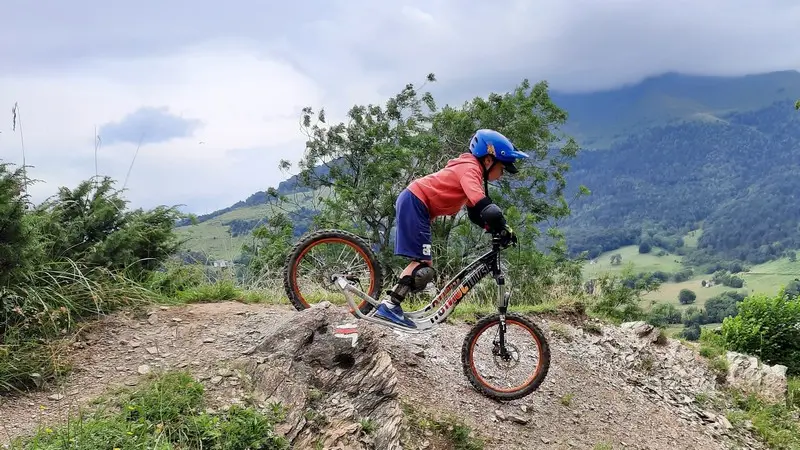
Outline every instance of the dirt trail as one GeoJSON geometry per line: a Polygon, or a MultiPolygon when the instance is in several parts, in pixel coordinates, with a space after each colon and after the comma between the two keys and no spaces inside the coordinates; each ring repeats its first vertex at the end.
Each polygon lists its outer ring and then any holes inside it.
{"type": "MultiPolygon", "coordinates": [[[[602,352],[587,352],[587,348],[599,343],[588,337],[563,339],[550,332],[550,322],[536,318],[551,339],[552,362],[548,377],[537,392],[523,399],[501,404],[480,395],[471,387],[461,371],[460,347],[470,325],[445,325],[430,334],[419,336],[400,335],[387,329],[383,337],[398,372],[403,399],[431,411],[457,414],[486,439],[486,448],[551,449],[591,449],[601,443],[613,444],[613,448],[648,449],[717,449],[734,448],[700,421],[683,418],[676,409],[654,400],[632,384],[611,364],[602,364],[602,352]],[[501,419],[512,415],[520,416],[526,424],[501,419]]],[[[0,445],[13,437],[29,433],[39,424],[53,425],[114,386],[135,385],[143,372],[172,368],[186,368],[205,382],[212,399],[212,407],[238,402],[244,394],[240,381],[223,369],[227,361],[238,357],[296,311],[289,306],[248,305],[230,302],[166,308],[154,307],[149,316],[135,318],[128,314],[116,314],[99,321],[84,332],[74,348],[75,369],[58,389],[18,397],[0,398],[0,445]]]]}
{"type": "Polygon", "coordinates": [[[114,314],[93,323],[82,332],[73,347],[74,370],[57,389],[13,397],[0,397],[0,444],[7,443],[10,438],[30,432],[40,424],[50,425],[61,421],[94,398],[115,387],[136,385],[142,373],[165,369],[184,368],[206,381],[207,388],[218,396],[217,401],[222,402],[240,395],[236,380],[217,380],[217,367],[224,367],[226,361],[241,355],[242,351],[258,342],[288,315],[297,312],[289,306],[248,305],[236,302],[197,304],[179,307],[153,307],[148,316],[137,318],[128,313],[114,314]]]}

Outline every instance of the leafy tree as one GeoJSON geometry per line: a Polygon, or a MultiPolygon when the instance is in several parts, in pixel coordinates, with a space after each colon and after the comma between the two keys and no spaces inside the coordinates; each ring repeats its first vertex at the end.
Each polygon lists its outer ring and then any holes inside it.
{"type": "Polygon", "coordinates": [[[652,325],[662,327],[669,324],[677,324],[681,322],[681,313],[673,304],[667,303],[657,303],[651,310],[647,321],[652,325]]]}
{"type": "Polygon", "coordinates": [[[689,280],[693,274],[693,270],[691,268],[687,268],[675,273],[673,276],[673,280],[677,283],[680,283],[689,280]]]}
{"type": "Polygon", "coordinates": [[[266,224],[256,227],[252,232],[253,240],[252,244],[243,246],[243,254],[248,264],[248,270],[253,274],[258,275],[267,270],[280,270],[292,245],[293,229],[292,223],[285,214],[278,213],[268,218],[266,224]]]}
{"type": "Polygon", "coordinates": [[[653,277],[657,279],[661,282],[667,282],[670,278],[670,274],[662,271],[656,271],[652,273],[652,277],[653,277]]]}
{"type": "Polygon", "coordinates": [[[622,258],[621,254],[617,253],[616,253],[612,255],[611,254],[610,261],[611,265],[620,265],[622,262],[622,258]]]}
{"type": "Polygon", "coordinates": [[[745,295],[734,291],[727,291],[717,296],[713,297],[706,302],[705,307],[708,317],[709,323],[720,323],[727,317],[732,317],[738,314],[738,303],[742,301],[745,297],[745,295]]]}
{"type": "Polygon", "coordinates": [[[785,286],[784,292],[786,296],[790,298],[795,298],[800,296],[800,279],[795,279],[785,286]]]}
{"type": "Polygon", "coordinates": [[[694,291],[685,288],[680,290],[679,297],[679,302],[684,305],[694,303],[696,299],[696,295],[694,291]]]}
{"type": "Polygon", "coordinates": [[[642,254],[646,254],[650,252],[651,250],[651,246],[649,243],[645,242],[644,242],[639,245],[639,253],[642,254]]]}
{"type": "Polygon", "coordinates": [[[690,306],[684,310],[682,319],[682,323],[687,326],[695,324],[701,325],[709,323],[706,311],[695,306],[690,306]]]}

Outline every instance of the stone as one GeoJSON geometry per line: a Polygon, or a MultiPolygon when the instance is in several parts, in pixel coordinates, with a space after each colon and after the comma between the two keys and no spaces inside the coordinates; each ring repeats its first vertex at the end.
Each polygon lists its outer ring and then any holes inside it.
{"type": "Polygon", "coordinates": [[[507,415],[507,420],[518,424],[525,425],[531,420],[527,418],[522,416],[511,413],[507,415]]]}
{"type": "Polygon", "coordinates": [[[625,330],[629,330],[636,334],[639,337],[643,337],[649,334],[654,328],[653,326],[643,321],[636,321],[634,322],[625,322],[620,325],[620,329],[625,330]]]}
{"type": "Polygon", "coordinates": [[[782,365],[769,365],[761,363],[756,357],[735,352],[727,351],[726,356],[729,365],[726,382],[730,385],[739,388],[751,393],[757,394],[772,402],[781,402],[785,401],[788,388],[788,384],[786,375],[787,367],[782,365]]]}

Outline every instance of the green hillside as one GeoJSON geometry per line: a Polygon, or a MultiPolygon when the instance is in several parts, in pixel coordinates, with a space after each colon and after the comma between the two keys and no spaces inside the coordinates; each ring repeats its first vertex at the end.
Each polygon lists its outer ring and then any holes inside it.
{"type": "Polygon", "coordinates": [[[573,252],[588,250],[592,256],[627,245],[638,244],[643,241],[672,250],[682,246],[682,236],[703,224],[703,234],[696,240],[695,263],[708,262],[711,256],[727,259],[736,259],[756,264],[782,256],[788,250],[800,247],[800,210],[796,206],[795,193],[800,190],[800,180],[797,176],[800,158],[800,115],[794,110],[791,99],[755,111],[726,114],[724,123],[692,122],[653,128],[628,138],[608,151],[582,153],[574,162],[568,176],[568,185],[575,189],[582,183],[592,190],[592,195],[573,203],[571,217],[563,222],[573,252]]]}
{"type": "Polygon", "coordinates": [[[184,225],[176,228],[177,234],[186,241],[182,249],[204,253],[212,260],[221,259],[231,261],[236,259],[241,253],[242,245],[252,238],[250,231],[258,225],[262,224],[266,218],[277,212],[285,211],[292,212],[302,208],[308,208],[313,209],[320,195],[325,195],[315,191],[286,195],[286,201],[278,207],[275,203],[269,203],[235,208],[221,214],[216,214],[194,225],[184,225]],[[244,229],[232,230],[232,225],[238,222],[245,225],[244,229]]]}

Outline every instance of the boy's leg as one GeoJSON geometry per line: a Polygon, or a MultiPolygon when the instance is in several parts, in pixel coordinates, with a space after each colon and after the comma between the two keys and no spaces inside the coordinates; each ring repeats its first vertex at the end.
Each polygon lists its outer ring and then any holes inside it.
{"type": "Polygon", "coordinates": [[[396,203],[397,221],[395,244],[395,254],[408,257],[412,260],[403,271],[394,287],[388,291],[389,297],[383,301],[376,311],[376,316],[410,327],[415,328],[415,324],[404,316],[401,304],[408,292],[422,290],[433,279],[434,271],[431,265],[431,243],[430,220],[427,209],[424,204],[409,191],[405,190],[400,195],[396,203]]]}
{"type": "Polygon", "coordinates": [[[421,292],[434,278],[435,272],[429,261],[423,260],[424,261],[415,260],[410,263],[401,274],[397,283],[391,290],[387,291],[389,298],[383,302],[392,307],[392,303],[399,306],[409,292],[421,292]]]}

